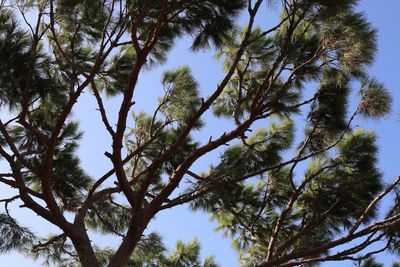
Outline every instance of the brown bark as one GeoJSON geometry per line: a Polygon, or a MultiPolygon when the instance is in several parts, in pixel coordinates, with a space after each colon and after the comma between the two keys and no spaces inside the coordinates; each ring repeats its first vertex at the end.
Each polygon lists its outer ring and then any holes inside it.
{"type": "Polygon", "coordinates": [[[141,215],[138,214],[135,221],[132,221],[126,234],[122,242],[117,251],[111,259],[109,263],[108,267],[121,267],[125,266],[128,261],[130,256],[140,240],[151,218],[150,216],[145,216],[145,214],[141,215]]]}
{"type": "Polygon", "coordinates": [[[79,233],[77,236],[71,238],[71,240],[74,246],[79,258],[81,264],[85,267],[99,267],[100,265],[95,254],[89,238],[87,234],[85,229],[76,229],[76,232],[79,233]]]}

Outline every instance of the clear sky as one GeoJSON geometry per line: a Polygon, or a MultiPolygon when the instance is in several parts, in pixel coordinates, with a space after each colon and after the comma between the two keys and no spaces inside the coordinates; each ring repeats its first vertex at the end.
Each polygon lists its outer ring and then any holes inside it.
{"type": "MultiPolygon", "coordinates": [[[[360,2],[359,10],[365,12],[367,17],[379,31],[379,50],[375,63],[370,69],[371,75],[382,81],[392,93],[394,102],[392,115],[386,119],[372,122],[359,121],[360,127],[373,130],[377,133],[380,148],[379,163],[386,181],[390,181],[400,174],[400,143],[398,137],[400,133],[400,70],[399,66],[400,58],[399,46],[400,40],[400,0],[364,0],[360,2]]],[[[150,225],[148,231],[156,231],[163,235],[165,243],[171,248],[178,239],[189,241],[196,236],[203,246],[202,253],[206,255],[214,254],[218,263],[225,267],[234,267],[238,266],[235,253],[230,247],[230,241],[222,238],[220,232],[214,232],[215,225],[207,219],[209,215],[189,213],[185,207],[179,207],[160,214],[150,225]]],[[[137,103],[135,109],[151,110],[155,104],[161,89],[160,82],[160,75],[163,70],[174,68],[183,65],[189,65],[200,84],[202,94],[206,95],[215,88],[221,77],[221,65],[213,59],[213,53],[203,53],[191,54],[187,52],[189,45],[187,41],[181,41],[173,50],[166,65],[144,74],[140,80],[135,99],[137,103]]],[[[86,93],[74,111],[76,116],[81,122],[81,126],[85,133],[79,152],[82,157],[82,164],[92,177],[99,177],[112,166],[103,155],[104,151],[110,143],[99,117],[95,109],[95,104],[90,94],[86,93]]],[[[12,213],[24,224],[44,233],[50,229],[57,230],[44,223],[39,218],[26,210],[20,210],[17,205],[12,205],[12,213]]],[[[39,262],[33,262],[21,255],[13,253],[6,255],[0,255],[0,266],[24,267],[29,266],[42,266],[39,262]]],[[[228,123],[222,122],[208,121],[208,129],[212,129],[215,137],[217,132],[223,132],[228,123]]],[[[112,99],[107,105],[109,115],[116,111],[118,99],[112,99]]],[[[202,162],[196,166],[199,170],[208,167],[215,155],[211,155],[208,161],[202,162]]],[[[270,24],[270,18],[275,16],[274,12],[263,10],[266,14],[261,18],[270,24]]],[[[391,256],[383,255],[377,258],[388,266],[392,261],[391,256]]],[[[102,243],[111,246],[116,243],[117,239],[101,239],[102,243]]],[[[351,266],[351,263],[328,263],[323,266],[351,266]]],[[[8,195],[10,192],[0,185],[0,196],[8,195]]]]}

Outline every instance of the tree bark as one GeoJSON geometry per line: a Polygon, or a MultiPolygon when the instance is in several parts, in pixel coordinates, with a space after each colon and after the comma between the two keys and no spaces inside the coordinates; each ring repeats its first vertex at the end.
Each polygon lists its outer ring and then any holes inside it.
{"type": "Polygon", "coordinates": [[[85,267],[100,267],[100,265],[95,254],[89,238],[86,232],[78,229],[76,230],[79,232],[79,236],[72,238],[71,239],[71,240],[78,255],[81,264],[85,267]]]}
{"type": "Polygon", "coordinates": [[[151,216],[146,216],[142,213],[136,217],[137,219],[132,221],[124,238],[122,243],[110,261],[108,267],[122,267],[126,265],[133,251],[142,237],[143,233],[151,219],[151,216]]]}

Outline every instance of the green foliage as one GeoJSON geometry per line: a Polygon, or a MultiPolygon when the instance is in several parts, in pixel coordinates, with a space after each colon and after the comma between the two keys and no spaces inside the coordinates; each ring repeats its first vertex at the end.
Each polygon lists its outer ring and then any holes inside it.
{"type": "Polygon", "coordinates": [[[282,159],[280,154],[287,149],[289,149],[294,139],[294,123],[290,120],[285,120],[278,124],[271,123],[269,130],[260,129],[246,139],[246,143],[242,144],[233,145],[226,149],[220,157],[220,163],[216,166],[211,167],[209,176],[218,179],[222,177],[227,181],[235,181],[248,173],[276,164],[282,159]]]}
{"type": "Polygon", "coordinates": [[[376,32],[366,20],[363,14],[354,12],[349,10],[346,10],[337,14],[323,24],[324,37],[327,38],[327,42],[334,42],[330,45],[334,46],[334,51],[340,64],[340,69],[347,73],[356,76],[364,76],[364,66],[373,62],[374,57],[376,50],[376,32]]]}
{"type": "MultiPolygon", "coordinates": [[[[135,121],[135,126],[128,135],[127,133],[126,140],[129,151],[133,151],[151,138],[149,134],[153,134],[157,136],[156,140],[143,151],[141,160],[140,160],[137,171],[141,172],[143,168],[149,165],[154,160],[171,147],[177,140],[181,133],[182,129],[178,123],[178,127],[168,127],[159,120],[152,120],[154,118],[140,111],[138,114],[133,113],[133,118],[135,121]]],[[[198,145],[189,135],[179,147],[179,151],[165,163],[161,169],[160,167],[160,174],[165,173],[170,174],[198,145]]],[[[176,111],[180,114],[187,114],[182,107],[182,111],[172,105],[167,107],[170,112],[176,111]]],[[[180,101],[179,99],[171,100],[171,102],[180,101]]],[[[153,179],[154,183],[159,180],[153,179]]],[[[187,108],[192,108],[192,106],[187,106],[187,108]]],[[[171,116],[175,116],[172,113],[171,116]]]]}
{"type": "Polygon", "coordinates": [[[34,242],[35,238],[34,234],[27,228],[18,225],[15,220],[4,213],[0,213],[0,254],[7,253],[11,251],[16,250],[21,252],[34,242]]]}
{"type": "MultiPolygon", "coordinates": [[[[106,266],[123,256],[126,262],[114,264],[141,267],[218,267],[213,257],[200,258],[200,243],[195,239],[187,243],[178,241],[174,250],[168,251],[158,233],[142,234],[157,213],[187,202],[191,210],[208,213],[224,236],[231,239],[242,266],[274,266],[289,265],[314,266],[332,256],[341,261],[366,251],[355,245],[347,255],[331,254],[339,245],[344,247],[380,236],[392,253],[399,253],[400,237],[398,217],[400,201],[397,185],[387,190],[398,193],[386,216],[390,222],[381,222],[380,194],[385,188],[377,162],[378,147],[373,133],[355,128],[352,123],[357,116],[375,119],[389,115],[392,99],[384,84],[368,76],[367,67],[373,62],[377,45],[376,31],[356,8],[357,0],[246,1],[242,0],[112,1],[71,0],[45,1],[14,1],[0,10],[0,109],[7,110],[13,118],[0,121],[0,156],[10,168],[0,172],[1,183],[13,187],[24,205],[61,229],[61,234],[39,238],[11,218],[7,206],[11,200],[5,199],[7,214],[0,213],[0,253],[18,250],[43,261],[45,265],[74,266],[106,266]],[[189,40],[192,52],[213,48],[226,75],[209,95],[204,95],[189,65],[163,72],[161,82],[164,92],[158,99],[158,105],[152,113],[132,112],[138,83],[144,70],[149,71],[167,62],[169,54],[178,38],[189,40]],[[71,112],[90,86],[113,145],[105,153],[114,167],[95,181],[83,168],[77,150],[83,134],[71,112]],[[281,4],[280,17],[276,27],[267,30],[255,13],[261,13],[265,2],[281,4]],[[91,231],[104,236],[115,235],[124,239],[121,249],[97,246],[91,242],[91,231]],[[219,136],[206,126],[205,117],[214,115],[215,124],[221,119],[228,121],[231,128],[219,136]],[[220,152],[209,168],[198,174],[194,172],[210,152],[220,152]],[[350,114],[350,98],[354,95],[352,86],[361,84],[358,107],[350,114]],[[36,25],[22,26],[21,14],[39,18],[36,25]],[[365,236],[355,237],[362,227],[377,223],[365,236]],[[244,14],[250,17],[247,25],[241,28],[235,21],[244,14]],[[119,105],[113,109],[104,101],[112,96],[119,105]],[[117,116],[110,115],[111,110],[119,110],[117,116]],[[209,129],[206,136],[198,131],[209,129]],[[93,258],[85,262],[87,254],[93,258]]],[[[370,257],[359,262],[359,266],[381,266],[370,257]]]]}
{"type": "Polygon", "coordinates": [[[50,235],[46,238],[42,239],[29,250],[25,250],[25,255],[32,258],[36,260],[42,261],[42,265],[47,266],[51,266],[55,265],[64,267],[68,266],[75,267],[81,266],[79,265],[76,255],[73,254],[73,247],[71,243],[67,241],[65,237],[63,236],[50,235]]]}
{"type": "Polygon", "coordinates": [[[162,266],[166,261],[164,253],[166,252],[165,246],[162,242],[162,238],[156,233],[151,233],[143,239],[141,241],[131,256],[130,261],[127,265],[134,267],[141,267],[162,266]]]}
{"type": "Polygon", "coordinates": [[[338,137],[338,135],[347,129],[347,104],[349,91],[348,84],[348,79],[342,77],[338,71],[330,69],[326,71],[320,83],[316,100],[312,103],[310,112],[308,116],[309,120],[309,125],[306,131],[312,134],[312,139],[309,143],[309,149],[313,151],[320,149],[330,142],[338,137]]]}
{"type": "MultiPolygon", "coordinates": [[[[70,122],[65,127],[59,137],[54,153],[52,170],[53,174],[53,189],[56,196],[60,198],[64,209],[69,210],[75,209],[83,200],[84,191],[91,185],[91,179],[80,166],[80,160],[76,155],[77,143],[82,135],[78,130],[78,123],[74,122],[70,122]]],[[[45,163],[43,162],[44,144],[34,136],[30,135],[30,133],[21,127],[16,127],[9,130],[13,139],[20,151],[25,153],[27,158],[33,167],[38,169],[42,169],[45,163]]],[[[50,133],[52,123],[56,123],[50,115],[53,110],[42,109],[31,114],[32,123],[37,123],[40,128],[46,133],[50,133]]],[[[23,176],[27,183],[31,185],[34,190],[39,192],[42,189],[40,184],[41,178],[40,173],[28,173],[23,176]]]]}
{"type": "Polygon", "coordinates": [[[29,39],[26,33],[17,28],[17,22],[12,13],[6,10],[0,10],[0,17],[0,68],[1,72],[0,76],[1,104],[2,106],[7,105],[11,108],[21,99],[15,86],[20,89],[20,83],[14,84],[18,81],[17,78],[26,73],[26,65],[30,58],[30,44],[29,39]],[[15,80],[12,80],[14,76],[15,80]],[[18,68],[14,67],[18,66],[18,68]]]}
{"type": "MultiPolygon", "coordinates": [[[[20,30],[14,15],[6,10],[1,10],[0,33],[0,79],[1,101],[2,106],[7,106],[11,109],[22,109],[24,105],[34,106],[34,110],[27,115],[30,124],[46,136],[50,136],[57,121],[57,117],[53,114],[58,114],[67,101],[69,90],[68,77],[61,75],[51,62],[51,57],[46,54],[41,44],[34,45],[31,38],[26,31],[20,30]],[[29,71],[33,65],[33,74],[29,71]],[[28,85],[29,79],[32,84],[28,85]]],[[[58,137],[53,159],[53,188],[56,195],[62,201],[64,209],[70,210],[76,208],[82,200],[82,190],[87,189],[91,180],[79,166],[80,160],[75,154],[78,141],[82,135],[78,129],[78,122],[67,122],[58,137]]],[[[27,160],[34,168],[43,169],[43,156],[45,152],[45,144],[29,131],[20,125],[7,128],[13,141],[21,154],[25,155],[27,160]]],[[[36,191],[40,191],[40,174],[26,172],[23,177],[32,187],[36,191]]]]}
{"type": "Polygon", "coordinates": [[[125,84],[129,77],[130,73],[132,69],[132,65],[136,59],[136,54],[133,48],[129,46],[122,46],[118,52],[110,61],[108,65],[97,79],[96,83],[100,85],[99,88],[104,90],[108,96],[114,96],[124,91],[126,84],[125,84]]]}
{"type": "MultiPolygon", "coordinates": [[[[252,41],[244,53],[236,68],[237,70],[220,96],[215,102],[213,112],[218,117],[222,117],[240,119],[244,118],[249,112],[256,92],[265,88],[267,85],[262,82],[265,77],[265,73],[271,68],[274,60],[278,56],[275,47],[274,39],[265,37],[260,28],[255,28],[250,34],[249,39],[252,41]]],[[[271,114],[286,115],[293,113],[298,112],[298,108],[291,106],[299,101],[301,93],[293,87],[292,83],[283,84],[278,78],[276,84],[264,92],[262,99],[265,100],[264,105],[271,114]]],[[[217,53],[216,58],[219,59],[224,58],[224,68],[227,72],[233,63],[234,58],[245,35],[247,28],[237,29],[231,32],[231,41],[217,53]]]]}
{"type": "Polygon", "coordinates": [[[390,111],[392,100],[390,93],[386,89],[382,84],[375,80],[370,80],[363,85],[360,91],[361,99],[360,106],[359,108],[362,115],[366,117],[377,118],[387,115],[390,111]]]}
{"type": "MultiPolygon", "coordinates": [[[[377,151],[374,134],[356,131],[346,136],[337,146],[338,156],[330,160],[318,159],[312,161],[304,176],[304,181],[309,181],[297,204],[282,227],[281,242],[301,232],[303,223],[316,224],[312,231],[300,238],[288,249],[287,253],[311,247],[318,247],[328,242],[345,227],[350,227],[354,221],[360,216],[372,200],[382,190],[381,174],[375,167],[377,151]],[[325,218],[323,222],[317,223],[319,219],[329,209],[329,217],[325,218]]],[[[212,214],[211,218],[217,220],[219,225],[216,229],[224,231],[224,234],[234,239],[232,245],[240,252],[244,266],[251,266],[256,262],[261,263],[266,256],[261,244],[253,244],[253,240],[268,240],[272,232],[271,226],[275,223],[279,214],[278,210],[284,208],[293,192],[290,188],[290,182],[291,176],[289,167],[265,173],[266,182],[259,181],[257,185],[240,183],[216,189],[204,199],[198,200],[192,204],[192,208],[205,210],[212,214]],[[253,231],[250,235],[245,227],[252,227],[253,231]]],[[[237,147],[232,147],[227,150],[220,166],[213,168],[213,173],[224,166],[228,173],[224,176],[235,175],[232,179],[236,179],[260,168],[253,165],[256,161],[240,153],[244,153],[237,147]],[[235,170],[231,175],[228,170],[235,170]],[[233,166],[227,164],[238,164],[233,166]]],[[[376,210],[372,209],[365,219],[365,224],[376,216],[376,210]]],[[[290,144],[285,139],[281,132],[279,136],[285,145],[290,144]]],[[[270,160],[266,160],[261,166],[266,166],[270,160]]],[[[274,149],[266,149],[270,154],[274,149]]],[[[249,140],[255,140],[253,135],[249,140]]]]}
{"type": "Polygon", "coordinates": [[[65,99],[65,93],[61,90],[65,89],[65,84],[62,78],[50,66],[50,57],[45,53],[42,45],[39,43],[37,47],[33,47],[30,37],[27,32],[21,29],[13,13],[7,10],[0,10],[0,103],[2,107],[6,106],[10,109],[21,108],[23,96],[27,96],[29,104],[39,102],[56,101],[60,99],[65,99]],[[32,65],[34,70],[30,78],[28,74],[32,65]],[[32,79],[28,92],[27,87],[28,79],[32,79]],[[31,57],[34,53],[35,57],[31,57]]]}
{"type": "MultiPolygon", "coordinates": [[[[380,172],[376,170],[374,165],[376,161],[376,147],[374,144],[374,135],[359,131],[348,137],[338,146],[339,156],[330,163],[322,161],[311,164],[306,174],[306,179],[310,179],[314,176],[313,181],[309,183],[304,193],[299,200],[299,215],[303,216],[302,220],[311,221],[315,220],[328,210],[330,211],[329,216],[319,227],[314,228],[313,233],[322,235],[319,237],[315,236],[317,243],[313,246],[317,246],[326,242],[326,238],[330,239],[345,227],[351,227],[352,223],[362,214],[374,197],[382,188],[380,172]]],[[[376,216],[375,210],[371,210],[365,219],[365,224],[376,216]]],[[[307,246],[312,241],[306,239],[302,246],[307,246]]]]}
{"type": "MultiPolygon", "coordinates": [[[[163,243],[160,235],[156,233],[151,233],[148,235],[143,237],[131,255],[127,264],[130,267],[206,267],[218,267],[219,265],[215,263],[213,256],[208,256],[201,260],[200,253],[200,245],[196,238],[186,244],[181,241],[177,241],[176,246],[173,250],[169,252],[163,243]]],[[[107,266],[109,260],[114,253],[112,249],[97,249],[96,253],[102,264],[101,266],[107,266]]]]}
{"type": "Polygon", "coordinates": [[[120,235],[126,231],[130,217],[130,213],[128,207],[119,204],[110,199],[108,200],[104,199],[100,202],[95,203],[89,212],[87,217],[86,224],[90,229],[96,230],[104,234],[108,234],[108,233],[120,235]]]}
{"type": "Polygon", "coordinates": [[[228,37],[227,33],[232,27],[234,23],[234,19],[238,16],[240,11],[245,7],[245,1],[241,0],[228,1],[214,0],[211,0],[200,3],[193,3],[188,9],[186,16],[184,17],[175,18],[171,23],[171,29],[176,30],[175,25],[181,26],[183,30],[195,37],[191,48],[194,50],[198,50],[203,48],[207,48],[213,45],[216,47],[222,47],[228,37]]]}
{"type": "Polygon", "coordinates": [[[160,100],[161,112],[166,116],[168,120],[176,121],[181,125],[185,125],[185,124],[194,112],[196,112],[201,103],[198,93],[198,84],[192,76],[189,67],[185,66],[179,68],[174,71],[165,71],[162,77],[162,82],[165,92],[165,96],[160,100]]]}
{"type": "MultiPolygon", "coordinates": [[[[371,256],[367,258],[362,260],[359,260],[357,264],[354,264],[354,266],[361,267],[384,267],[384,265],[376,261],[375,257],[371,256]]],[[[391,266],[392,267],[398,267],[399,265],[399,263],[397,262],[393,262],[391,266]]]]}
{"type": "Polygon", "coordinates": [[[357,266],[364,267],[383,267],[385,266],[381,264],[376,262],[375,258],[373,257],[369,257],[366,259],[361,261],[357,266]]]}
{"type": "Polygon", "coordinates": [[[102,5],[101,1],[79,0],[61,0],[57,2],[57,13],[59,17],[62,27],[64,31],[70,33],[76,31],[78,24],[79,31],[85,38],[89,38],[93,41],[101,37],[101,31],[103,28],[103,26],[107,19],[109,11],[102,5]]]}
{"type": "Polygon", "coordinates": [[[199,266],[198,257],[200,251],[200,247],[198,242],[196,241],[198,240],[194,240],[185,245],[182,241],[178,241],[176,244],[176,249],[171,255],[169,259],[170,263],[174,266],[180,267],[199,266]]]}

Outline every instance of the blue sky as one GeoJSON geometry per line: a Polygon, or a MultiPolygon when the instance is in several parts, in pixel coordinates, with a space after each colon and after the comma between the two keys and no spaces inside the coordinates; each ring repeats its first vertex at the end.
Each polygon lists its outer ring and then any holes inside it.
{"type": "MultiPolygon", "coordinates": [[[[371,122],[359,121],[360,127],[372,130],[377,133],[380,148],[379,159],[379,165],[384,174],[386,181],[390,181],[400,174],[400,142],[398,138],[400,131],[400,77],[399,66],[400,58],[399,45],[400,41],[399,20],[400,0],[365,0],[360,2],[359,10],[365,12],[367,17],[378,30],[379,51],[377,55],[375,64],[369,69],[371,75],[382,81],[392,93],[394,102],[392,115],[385,119],[371,122]]],[[[164,236],[166,244],[171,248],[178,239],[189,241],[196,236],[202,244],[204,255],[215,255],[218,263],[225,267],[233,267],[238,266],[235,253],[230,247],[230,241],[221,238],[221,232],[214,232],[215,225],[207,219],[209,215],[189,213],[185,207],[179,207],[160,214],[150,225],[148,231],[156,231],[164,236]]],[[[135,99],[137,103],[135,110],[152,110],[162,89],[159,82],[162,71],[184,65],[189,65],[200,84],[202,94],[206,95],[216,87],[221,77],[221,65],[213,59],[213,53],[188,53],[189,43],[185,40],[178,43],[172,52],[166,65],[149,72],[143,74],[137,89],[135,99]]],[[[82,164],[92,177],[99,177],[112,166],[107,159],[102,156],[110,141],[95,109],[94,99],[87,92],[78,103],[74,111],[75,116],[81,121],[81,127],[86,131],[79,152],[82,157],[82,164]]],[[[12,205],[12,212],[23,223],[40,232],[46,233],[50,229],[57,230],[26,210],[20,210],[17,205],[12,205]]],[[[42,266],[33,262],[21,255],[13,253],[0,256],[0,265],[17,267],[30,266],[42,266]]],[[[224,121],[207,121],[208,125],[207,129],[215,136],[231,124],[224,121]]],[[[207,168],[218,153],[214,153],[208,158],[195,166],[199,170],[207,168]]],[[[274,12],[264,9],[265,14],[258,22],[271,23],[271,17],[277,16],[274,12]]],[[[118,99],[111,99],[107,104],[108,114],[117,111],[118,99]]],[[[392,261],[391,256],[383,255],[377,258],[388,266],[392,261]]],[[[111,246],[117,242],[115,238],[101,239],[102,244],[111,246]]],[[[352,266],[348,263],[330,263],[323,266],[352,266]]],[[[11,194],[0,186],[0,196],[11,194]]],[[[204,138],[209,133],[198,136],[204,138]]]]}

